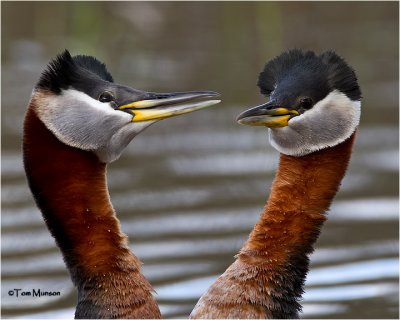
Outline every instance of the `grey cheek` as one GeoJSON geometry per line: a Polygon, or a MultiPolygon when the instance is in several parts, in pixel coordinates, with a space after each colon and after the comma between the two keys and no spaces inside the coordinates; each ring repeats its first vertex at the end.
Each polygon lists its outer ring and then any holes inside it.
{"type": "Polygon", "coordinates": [[[97,149],[95,152],[101,162],[109,163],[118,159],[121,155],[123,151],[136,135],[152,124],[157,121],[145,121],[147,122],[130,123],[124,126],[117,131],[112,136],[108,141],[107,145],[103,147],[97,149]]]}
{"type": "Polygon", "coordinates": [[[93,150],[106,145],[116,131],[124,125],[124,121],[116,116],[110,116],[110,115],[93,112],[83,112],[77,108],[68,108],[68,112],[61,113],[56,117],[54,118],[53,125],[66,140],[66,144],[72,144],[86,150],[93,150]]]}
{"type": "Polygon", "coordinates": [[[133,116],[121,111],[116,111],[106,104],[102,104],[86,96],[83,93],[72,90],[68,90],[61,95],[57,96],[42,96],[38,92],[39,106],[37,113],[40,119],[53,134],[62,142],[67,145],[84,150],[94,152],[102,162],[110,162],[116,160],[120,155],[124,149],[135,136],[156,121],[139,122],[135,123],[131,122],[133,116]]]}
{"type": "Polygon", "coordinates": [[[104,112],[89,107],[82,113],[82,106],[71,105],[67,108],[63,109],[58,109],[57,112],[52,112],[51,119],[51,126],[54,130],[56,135],[63,143],[80,149],[94,152],[101,162],[108,163],[118,159],[125,148],[135,136],[150,125],[156,121],[139,122],[135,123],[131,122],[131,117],[126,113],[108,110],[104,112]]]}

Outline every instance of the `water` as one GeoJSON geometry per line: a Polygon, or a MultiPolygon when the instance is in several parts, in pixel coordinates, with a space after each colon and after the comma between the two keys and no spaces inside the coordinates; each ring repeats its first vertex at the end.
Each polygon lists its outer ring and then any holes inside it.
{"type": "MultiPolygon", "coordinates": [[[[223,122],[215,120],[215,139],[210,139],[213,133],[196,124],[199,117],[205,120],[213,114],[211,110],[187,116],[185,120],[174,123],[174,132],[166,137],[165,132],[171,130],[167,122],[156,125],[134,141],[120,161],[110,166],[109,181],[112,199],[121,219],[123,230],[130,236],[132,250],[145,262],[143,272],[155,287],[164,317],[183,317],[187,315],[198,298],[233,259],[259,214],[276,166],[277,155],[267,144],[264,130],[238,130],[227,133],[223,122]],[[187,135],[178,128],[187,125],[189,120],[192,132],[187,135]],[[146,145],[153,146],[139,156],[135,149],[141,150],[146,145]],[[144,163],[149,163],[149,168],[144,170],[144,163]],[[173,189],[168,181],[175,181],[173,189]],[[196,145],[196,139],[204,142],[196,145]],[[140,166],[140,173],[134,170],[140,166]]],[[[337,199],[334,203],[312,259],[312,268],[308,278],[304,303],[304,317],[339,317],[366,316],[360,304],[367,308],[371,301],[380,300],[380,315],[390,317],[395,315],[397,302],[398,252],[397,236],[398,199],[376,189],[376,182],[388,174],[396,174],[397,157],[385,157],[396,152],[396,128],[365,128],[360,131],[351,165],[337,199]],[[377,136],[387,136],[385,146],[381,146],[378,139],[366,139],[372,132],[377,136]],[[373,158],[385,158],[387,163],[378,163],[373,158]],[[362,197],[366,193],[370,193],[374,189],[375,197],[362,197]],[[360,173],[362,167],[369,168],[360,173]]],[[[26,186],[20,158],[15,152],[3,155],[3,199],[2,234],[3,314],[29,316],[40,310],[61,311],[56,313],[38,313],[36,317],[70,317],[73,312],[75,293],[58,250],[44,225],[40,214],[34,206],[26,186]],[[16,299],[7,295],[7,291],[14,288],[44,288],[62,292],[61,297],[16,299]],[[63,305],[69,305],[71,309],[61,310],[63,305]]]]}
{"type": "Polygon", "coordinates": [[[74,4],[8,4],[5,8],[2,78],[2,317],[22,318],[69,318],[73,317],[76,294],[58,250],[33,202],[23,172],[20,145],[24,112],[32,87],[50,56],[64,48],[63,41],[80,52],[92,53],[106,60],[116,80],[144,89],[166,91],[208,89],[223,92],[223,103],[215,107],[158,123],[137,136],[118,161],[108,167],[108,181],[112,200],[133,251],[144,262],[143,271],[155,288],[163,316],[167,318],[187,317],[199,297],[233,260],[257,220],[267,196],[277,165],[278,153],[268,145],[266,129],[237,125],[234,120],[239,112],[262,101],[253,85],[269,51],[287,47],[283,42],[303,47],[311,45],[318,50],[324,50],[317,33],[307,41],[288,31],[296,23],[299,29],[308,27],[301,22],[314,18],[319,29],[332,35],[330,45],[339,50],[354,63],[362,83],[364,97],[362,121],[348,172],[332,206],[313,255],[303,302],[305,318],[398,318],[398,279],[399,273],[398,250],[398,84],[394,70],[398,70],[396,57],[390,43],[398,41],[398,34],[386,26],[396,23],[396,15],[391,14],[396,3],[383,5],[360,3],[346,8],[332,5],[328,8],[316,3],[304,5],[267,3],[229,4],[181,3],[172,8],[168,3],[144,3],[122,5],[96,4],[92,10],[101,17],[107,12],[112,16],[108,25],[114,34],[128,38],[128,45],[118,52],[91,37],[63,27],[62,7],[84,30],[101,29],[112,43],[124,40],[113,38],[101,24],[86,25],[79,15],[89,4],[74,4]],[[61,292],[59,297],[10,296],[8,292],[16,288],[30,290],[34,288],[61,292]],[[61,15],[59,21],[47,19],[48,26],[60,33],[60,41],[39,22],[55,12],[61,15]],[[271,34],[258,15],[273,17],[274,28],[279,34],[271,34]],[[340,26],[332,22],[346,9],[357,9],[361,16],[343,15],[340,26]],[[375,29],[379,21],[386,33],[356,33],[362,26],[375,29]],[[258,30],[253,43],[258,49],[250,48],[246,40],[249,30],[258,30]],[[180,35],[169,39],[162,31],[164,25],[173,21],[169,28],[180,35]],[[230,51],[235,47],[240,57],[249,57],[244,63],[230,51]],[[344,34],[345,25],[348,37],[345,45],[337,34],[344,34]],[[26,10],[34,12],[34,19],[23,19],[26,10]],[[22,18],[12,22],[12,12],[20,12],[22,18]],[[328,9],[334,18],[319,19],[328,9]],[[369,61],[381,61],[376,56],[387,59],[377,67],[369,61]],[[261,41],[261,34],[273,40],[271,44],[261,41]],[[191,30],[182,30],[191,21],[191,30]],[[214,40],[220,38],[225,40],[218,44],[214,40]],[[128,25],[131,32],[122,32],[128,25]],[[123,23],[115,20],[125,16],[123,23]],[[151,29],[145,22],[152,20],[151,29]],[[132,17],[125,12],[136,12],[132,17]],[[369,43],[375,44],[373,51],[369,43]]]}

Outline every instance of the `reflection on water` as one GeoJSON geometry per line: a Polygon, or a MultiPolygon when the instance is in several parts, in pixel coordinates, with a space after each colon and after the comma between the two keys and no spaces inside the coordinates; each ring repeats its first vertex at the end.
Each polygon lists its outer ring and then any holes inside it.
{"type": "MultiPolygon", "coordinates": [[[[163,173],[163,181],[175,181],[176,187],[172,188],[165,182],[158,187],[156,180],[151,180],[158,173],[145,170],[141,164],[141,173],[132,172],[131,163],[137,163],[134,141],[121,161],[110,166],[109,173],[112,198],[121,218],[123,230],[130,236],[132,249],[145,263],[143,271],[154,285],[165,317],[186,316],[196,300],[225,268],[245,240],[260,211],[272,178],[277,158],[275,153],[267,144],[265,132],[255,129],[255,135],[263,136],[263,139],[251,139],[252,133],[244,133],[245,139],[226,139],[222,151],[211,141],[209,148],[191,149],[189,143],[178,150],[172,145],[164,144],[164,153],[160,160],[156,141],[162,145],[163,136],[154,125],[154,130],[138,138],[144,144],[151,140],[155,151],[146,151],[145,157],[163,173]],[[191,159],[193,170],[189,172],[191,159]],[[230,155],[224,159],[223,153],[230,155]]],[[[347,317],[351,311],[350,301],[366,302],[380,298],[388,316],[392,315],[390,307],[396,303],[392,298],[397,295],[398,259],[397,235],[398,201],[395,195],[389,197],[377,189],[375,197],[364,198],[363,193],[375,186],[385,173],[397,174],[390,170],[398,160],[395,156],[387,160],[387,165],[376,166],[366,171],[359,171],[366,158],[396,151],[396,128],[392,127],[388,139],[393,141],[382,147],[377,140],[365,140],[363,132],[368,133],[370,129],[360,130],[357,147],[347,176],[338,198],[334,203],[329,214],[329,219],[312,259],[313,265],[307,281],[307,289],[304,298],[304,317],[347,317]]],[[[36,317],[70,317],[73,312],[74,290],[66,272],[62,259],[30,198],[24,179],[21,160],[14,151],[5,155],[4,178],[9,182],[3,184],[2,246],[3,262],[3,307],[10,311],[18,309],[30,313],[35,310],[61,310],[57,313],[39,313],[36,317]],[[16,286],[22,288],[43,287],[62,292],[62,296],[41,299],[29,298],[16,300],[5,293],[16,286]],[[60,308],[64,303],[71,306],[66,311],[60,308]]],[[[196,128],[196,115],[185,120],[192,122],[192,137],[207,135],[202,128],[196,128]]],[[[223,136],[223,123],[216,122],[216,136],[223,136]]],[[[175,133],[167,139],[179,139],[179,134],[175,133]]],[[[240,137],[241,131],[230,135],[240,137]]],[[[180,124],[175,122],[178,133],[180,124]]],[[[388,134],[388,127],[381,131],[388,134]]],[[[189,139],[182,133],[182,140],[189,139]]]]}
{"type": "MultiPolygon", "coordinates": [[[[341,15],[341,27],[316,19],[328,11],[317,2],[305,5],[266,3],[233,4],[229,7],[222,3],[177,4],[173,8],[161,3],[131,3],[125,7],[134,10],[136,19],[124,11],[122,2],[114,7],[100,3],[93,6],[99,16],[105,10],[113,17],[124,17],[124,28],[131,27],[126,46],[120,53],[107,47],[95,51],[99,56],[106,55],[115,79],[131,83],[133,77],[142,87],[157,91],[172,91],[196,89],[209,89],[223,92],[224,99],[221,105],[156,124],[135,138],[122,157],[108,168],[108,178],[111,196],[124,231],[130,238],[132,251],[144,261],[143,271],[155,288],[164,318],[187,317],[199,297],[232,261],[258,217],[268,193],[277,165],[278,153],[269,146],[266,129],[240,126],[235,123],[235,116],[247,106],[254,105],[260,101],[253,84],[265,58],[282,47],[281,40],[302,47],[310,45],[322,50],[325,45],[302,43],[289,30],[297,22],[299,30],[308,26],[299,22],[313,19],[321,31],[330,32],[332,45],[354,62],[364,89],[363,117],[350,166],[311,259],[312,268],[307,280],[304,298],[304,318],[398,318],[398,139],[396,78],[391,76],[398,60],[383,52],[387,62],[378,67],[369,65],[376,53],[365,49],[368,43],[383,41],[380,34],[368,33],[368,37],[356,32],[360,26],[391,21],[393,9],[362,4],[358,11],[365,14],[365,21],[360,18],[352,30],[348,25],[354,22],[354,16],[341,15]],[[351,40],[358,39],[360,47],[350,49],[335,37],[344,24],[351,40]],[[177,50],[178,39],[166,37],[162,31],[165,21],[172,22],[171,29],[179,33],[182,44],[177,50]],[[275,35],[259,21],[263,15],[273,19],[275,35]],[[184,32],[189,17],[193,17],[194,38],[184,32]],[[385,111],[377,116],[374,104],[377,100],[385,111]],[[247,42],[249,31],[256,33],[252,47],[247,42]],[[231,53],[235,51],[252,62],[243,62],[231,53]],[[146,22],[151,20],[153,28],[147,29],[146,22]],[[263,35],[273,42],[261,41],[263,35]]],[[[53,45],[50,51],[43,39],[44,28],[35,24],[38,33],[30,34],[29,21],[17,26],[7,17],[7,25],[15,28],[6,29],[3,70],[2,159],[2,317],[35,318],[73,318],[76,295],[60,254],[46,228],[29,192],[23,172],[20,145],[23,116],[30,92],[43,66],[54,51],[60,51],[56,40],[47,40],[53,45]],[[29,290],[36,288],[62,292],[59,297],[13,297],[7,293],[15,288],[29,290]]],[[[47,6],[48,12],[69,8],[72,20],[83,28],[89,28],[77,9],[87,12],[88,5],[60,3],[47,6]]],[[[70,39],[85,37],[61,27],[52,19],[58,31],[80,52],[85,52],[85,44],[70,39]]],[[[338,6],[330,5],[329,11],[335,18],[344,11],[338,6]]],[[[93,38],[86,37],[88,53],[93,52],[93,38]]],[[[47,12],[36,9],[34,16],[38,19],[47,12]]],[[[122,35],[122,23],[115,23],[114,28],[122,35]]],[[[20,5],[8,8],[10,15],[20,5]]],[[[374,50],[386,50],[384,46],[376,45],[374,50]]],[[[117,37],[110,41],[123,41],[117,37]]]]}

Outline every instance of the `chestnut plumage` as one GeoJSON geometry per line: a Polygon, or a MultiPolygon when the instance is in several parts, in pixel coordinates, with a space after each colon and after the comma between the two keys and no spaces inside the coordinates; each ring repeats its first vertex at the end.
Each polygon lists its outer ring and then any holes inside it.
{"type": "Polygon", "coordinates": [[[24,123],[23,150],[24,164],[29,186],[36,202],[51,233],[60,249],[74,284],[79,292],[75,317],[87,319],[132,318],[160,318],[161,314],[153,294],[153,289],[141,272],[141,261],[130,251],[126,235],[122,232],[109,196],[106,179],[106,165],[120,156],[124,149],[135,136],[151,124],[159,120],[187,113],[218,103],[217,93],[208,91],[183,92],[160,94],[139,90],[115,83],[103,63],[90,56],[72,56],[66,51],[49,63],[35,87],[30,100],[24,123]]]}
{"type": "Polygon", "coordinates": [[[309,256],[320,233],[323,223],[327,218],[326,214],[345,174],[350,158],[360,116],[361,96],[354,71],[335,52],[329,52],[319,55],[309,51],[292,50],[284,53],[267,63],[259,77],[258,84],[262,93],[271,98],[268,102],[245,111],[239,115],[238,121],[243,124],[269,127],[271,145],[281,152],[278,168],[268,200],[248,239],[236,257],[235,261],[210,287],[197,303],[189,317],[195,319],[224,319],[228,318],[257,319],[271,319],[298,318],[301,310],[300,302],[309,265],[309,256]]]}

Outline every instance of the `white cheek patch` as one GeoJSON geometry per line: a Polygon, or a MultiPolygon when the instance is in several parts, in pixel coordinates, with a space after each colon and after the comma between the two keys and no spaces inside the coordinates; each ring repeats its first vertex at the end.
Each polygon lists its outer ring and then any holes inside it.
{"type": "Polygon", "coordinates": [[[125,112],[114,110],[106,103],[102,103],[81,92],[73,89],[63,90],[60,95],[50,95],[39,92],[34,92],[34,97],[37,106],[36,111],[39,118],[54,135],[62,142],[70,146],[89,151],[94,151],[102,162],[110,162],[118,158],[122,151],[138,132],[144,129],[139,128],[131,122],[132,116],[125,112]]]}
{"type": "Polygon", "coordinates": [[[334,90],[322,100],[315,104],[313,108],[298,116],[291,119],[286,127],[270,129],[270,143],[281,153],[294,156],[302,156],[328,147],[332,147],[342,142],[351,136],[359,124],[361,111],[361,102],[351,100],[344,94],[337,90],[334,90]]]}

